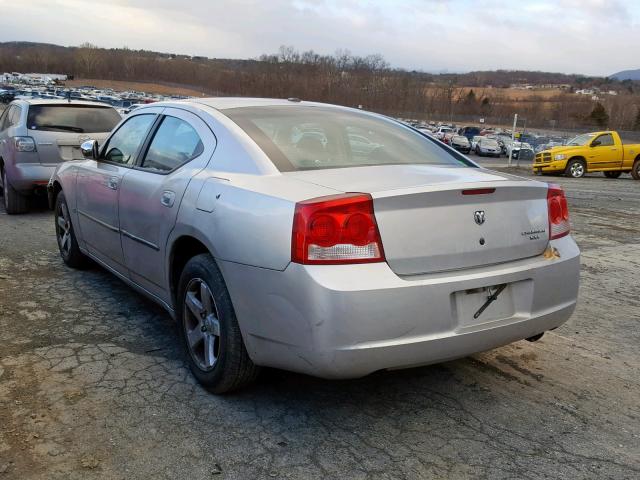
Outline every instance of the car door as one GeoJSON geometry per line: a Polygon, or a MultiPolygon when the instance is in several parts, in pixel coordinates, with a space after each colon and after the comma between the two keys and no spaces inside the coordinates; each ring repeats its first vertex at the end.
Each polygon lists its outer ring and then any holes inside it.
{"type": "Polygon", "coordinates": [[[162,300],[170,301],[169,288],[165,281],[166,245],[168,237],[174,226],[183,195],[192,177],[206,166],[216,146],[216,138],[208,126],[194,114],[177,108],[166,108],[162,113],[153,132],[146,143],[136,167],[124,177],[120,192],[119,205],[121,237],[125,261],[133,281],[162,300]]]}
{"type": "Polygon", "coordinates": [[[121,243],[118,213],[118,198],[122,180],[132,168],[149,132],[161,109],[156,112],[147,110],[129,118],[114,132],[101,149],[100,157],[96,160],[87,160],[81,163],[78,168],[76,191],[76,205],[81,244],[97,259],[123,275],[127,275],[121,243]]]}
{"type": "Polygon", "coordinates": [[[613,136],[609,133],[597,136],[592,142],[589,152],[588,166],[589,170],[598,170],[615,169],[620,168],[622,160],[622,147],[614,144],[613,136]]]}

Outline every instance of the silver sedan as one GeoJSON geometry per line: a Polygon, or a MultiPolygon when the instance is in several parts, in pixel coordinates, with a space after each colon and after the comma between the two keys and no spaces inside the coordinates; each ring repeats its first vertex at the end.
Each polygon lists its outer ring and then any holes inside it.
{"type": "Polygon", "coordinates": [[[101,147],[91,140],[82,145],[86,160],[65,162],[57,168],[48,186],[61,256],[70,267],[82,267],[91,259],[164,307],[176,319],[189,364],[196,378],[214,393],[227,392],[249,383],[264,365],[330,378],[359,377],[381,369],[397,369],[444,361],[527,338],[533,340],[564,323],[575,309],[578,290],[579,250],[569,234],[569,214],[564,193],[559,187],[485,170],[447,146],[389,118],[349,108],[289,100],[219,98],[160,103],[138,108],[118,125],[101,147]]]}

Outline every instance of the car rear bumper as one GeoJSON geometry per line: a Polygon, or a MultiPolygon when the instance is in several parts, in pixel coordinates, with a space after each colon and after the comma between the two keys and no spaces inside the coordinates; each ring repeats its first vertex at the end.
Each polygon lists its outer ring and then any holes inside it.
{"type": "Polygon", "coordinates": [[[338,266],[306,266],[292,263],[282,272],[219,261],[232,298],[248,352],[255,363],[327,378],[354,378],[383,369],[405,368],[449,360],[521,340],[560,326],[569,318],[576,305],[580,267],[578,247],[569,236],[550,243],[561,257],[548,258],[543,255],[502,264],[459,271],[402,278],[393,273],[386,263],[338,266]],[[459,302],[476,289],[508,283],[504,305],[513,305],[508,315],[497,314],[489,307],[476,321],[472,315],[487,296],[466,306],[459,302]]]}
{"type": "Polygon", "coordinates": [[[56,167],[56,164],[23,163],[9,164],[5,165],[8,180],[14,189],[22,193],[30,193],[36,188],[46,186],[56,167]]]}

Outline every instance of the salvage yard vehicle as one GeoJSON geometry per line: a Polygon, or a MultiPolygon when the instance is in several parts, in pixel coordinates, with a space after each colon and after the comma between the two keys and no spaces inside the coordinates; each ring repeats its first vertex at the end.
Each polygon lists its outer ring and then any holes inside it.
{"type": "Polygon", "coordinates": [[[511,159],[529,160],[533,160],[535,153],[532,147],[527,143],[518,141],[509,142],[506,146],[506,154],[508,158],[511,154],[511,159]]]}
{"type": "Polygon", "coordinates": [[[120,120],[120,116],[114,108],[100,104],[89,102],[58,100],[15,100],[7,107],[0,118],[0,182],[3,192],[5,210],[9,214],[25,213],[28,209],[28,196],[34,193],[43,192],[56,166],[61,162],[83,158],[80,149],[80,144],[90,137],[103,140],[120,120]]]}
{"type": "Polygon", "coordinates": [[[450,144],[454,149],[464,153],[469,153],[471,150],[471,145],[469,141],[465,136],[459,135],[453,135],[450,140],[450,144]]]}
{"type": "Polygon", "coordinates": [[[536,154],[532,170],[537,173],[563,173],[569,177],[580,178],[591,172],[603,172],[607,178],[618,178],[623,173],[630,173],[634,179],[640,180],[640,144],[628,144],[623,142],[617,131],[601,131],[579,135],[568,141],[565,145],[553,148],[536,154]]]}
{"type": "Polygon", "coordinates": [[[356,378],[379,370],[405,368],[453,359],[523,339],[535,340],[566,322],[576,306],[579,277],[579,249],[571,237],[567,203],[561,187],[486,170],[445,145],[387,117],[350,108],[291,100],[217,98],[161,103],[138,108],[125,117],[102,146],[91,140],[82,145],[86,160],[61,163],[49,183],[49,200],[54,212],[56,236],[62,258],[69,267],[82,268],[90,258],[162,306],[176,319],[185,355],[195,378],[213,393],[227,392],[252,382],[262,365],[328,378],[356,378]],[[351,144],[359,135],[378,147],[368,150],[351,144]],[[322,134],[301,136],[306,130],[322,134]]]}
{"type": "Polygon", "coordinates": [[[499,157],[501,154],[501,148],[497,140],[491,138],[485,137],[481,137],[476,143],[475,149],[475,153],[479,156],[490,156],[499,157]]]}

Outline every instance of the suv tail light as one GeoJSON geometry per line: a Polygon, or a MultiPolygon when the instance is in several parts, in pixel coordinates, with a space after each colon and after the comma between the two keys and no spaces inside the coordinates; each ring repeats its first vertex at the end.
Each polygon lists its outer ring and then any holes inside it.
{"type": "Polygon", "coordinates": [[[373,209],[373,202],[370,194],[348,193],[307,200],[296,204],[292,232],[292,262],[304,264],[345,264],[381,262],[385,260],[382,244],[373,209]]]}
{"type": "Polygon", "coordinates": [[[553,184],[549,184],[547,195],[549,224],[549,240],[560,238],[569,234],[570,230],[569,213],[567,201],[563,190],[559,185],[553,184]]]}
{"type": "Polygon", "coordinates": [[[32,137],[24,136],[17,136],[13,138],[15,147],[17,152],[36,152],[36,145],[34,140],[32,137]]]}

